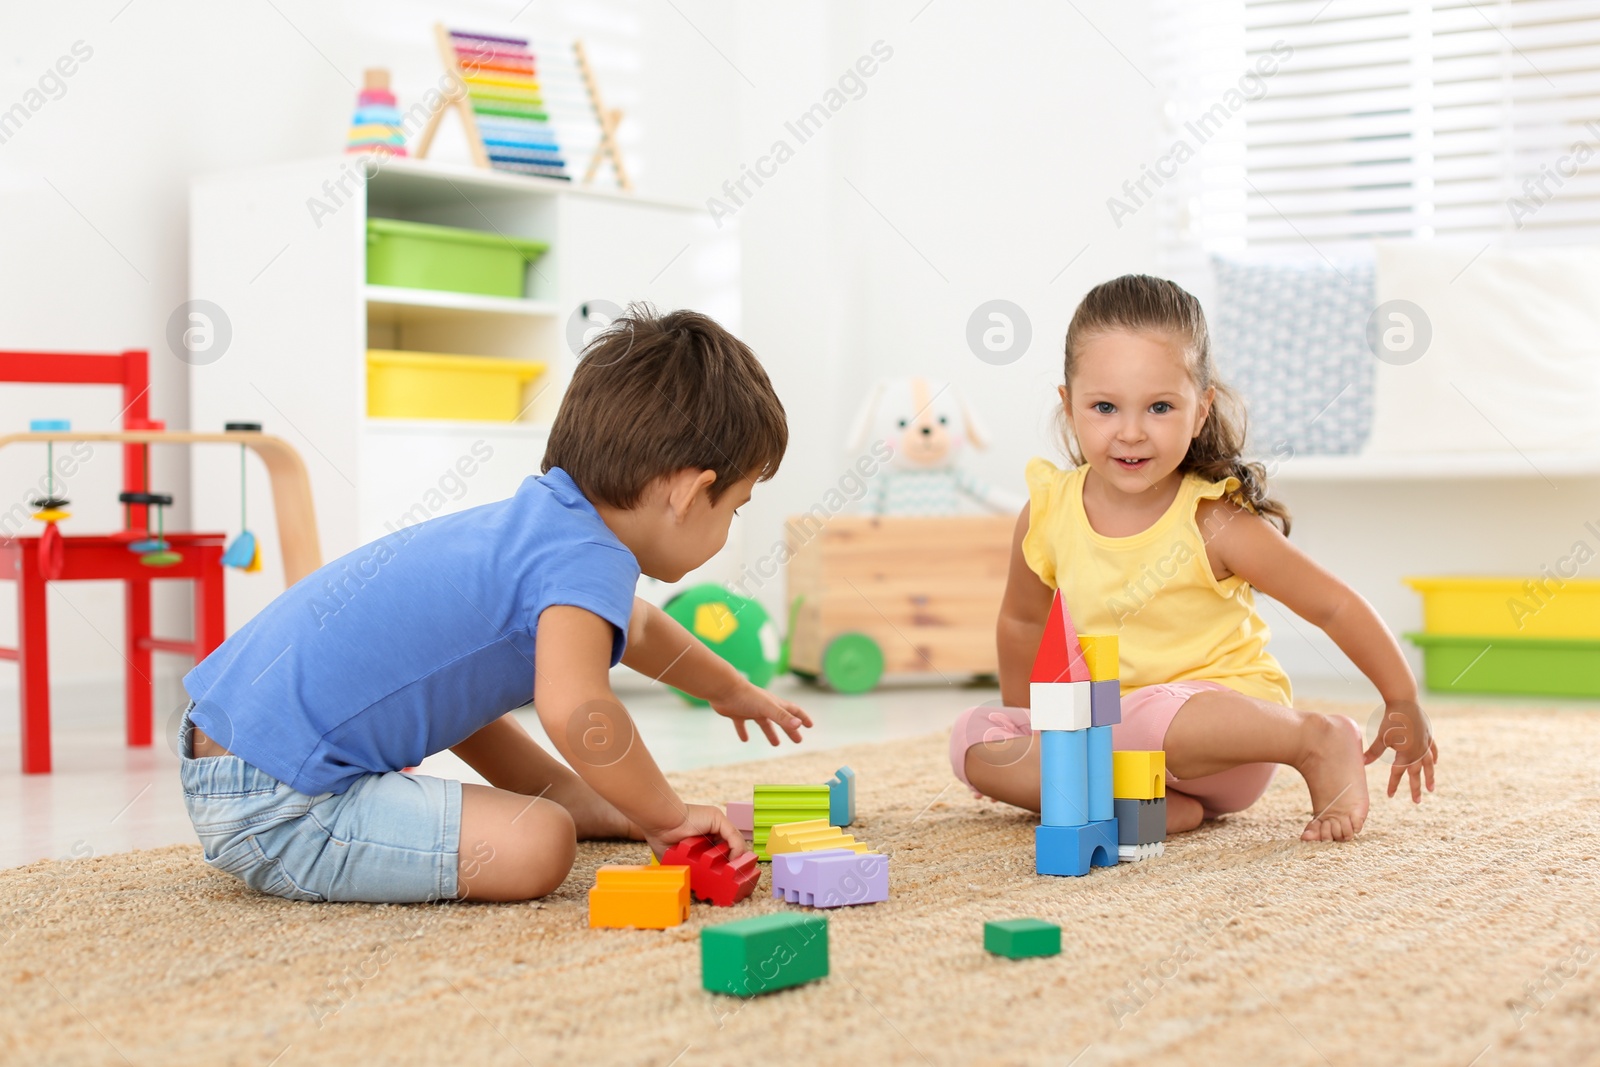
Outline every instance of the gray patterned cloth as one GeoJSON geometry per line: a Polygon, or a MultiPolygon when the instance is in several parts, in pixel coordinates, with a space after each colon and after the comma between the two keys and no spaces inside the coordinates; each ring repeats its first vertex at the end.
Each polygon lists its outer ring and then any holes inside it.
{"type": "Polygon", "coordinates": [[[1253,264],[1212,256],[1217,291],[1210,322],[1213,349],[1221,378],[1241,393],[1249,411],[1248,453],[1259,456],[1284,454],[1286,445],[1295,454],[1335,454],[1359,452],[1371,433],[1374,407],[1375,358],[1366,343],[1366,324],[1377,303],[1373,263],[1253,264]]]}

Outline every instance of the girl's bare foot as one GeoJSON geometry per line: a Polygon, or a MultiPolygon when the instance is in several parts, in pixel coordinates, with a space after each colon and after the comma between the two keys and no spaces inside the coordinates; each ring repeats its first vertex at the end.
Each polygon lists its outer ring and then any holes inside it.
{"type": "Polygon", "coordinates": [[[1169,789],[1166,793],[1166,831],[1168,835],[1190,831],[1199,827],[1203,820],[1203,806],[1199,800],[1187,795],[1173,792],[1169,789]]]}
{"type": "Polygon", "coordinates": [[[1302,841],[1350,841],[1361,829],[1368,814],[1369,802],[1359,726],[1349,717],[1309,714],[1304,723],[1305,744],[1302,757],[1293,764],[1304,777],[1309,788],[1314,814],[1302,834],[1302,841]]]}

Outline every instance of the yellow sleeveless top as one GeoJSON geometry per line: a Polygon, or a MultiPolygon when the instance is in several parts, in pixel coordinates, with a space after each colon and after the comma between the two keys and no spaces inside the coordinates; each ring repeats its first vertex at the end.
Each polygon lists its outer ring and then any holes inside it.
{"type": "Polygon", "coordinates": [[[1218,582],[1210,566],[1196,518],[1198,500],[1219,498],[1239,486],[1236,478],[1211,483],[1192,473],[1186,474],[1172,505],[1152,526],[1130,537],[1109,537],[1096,532],[1089,523],[1081,497],[1087,465],[1066,471],[1037,456],[1025,468],[1030,500],[1030,522],[1022,544],[1025,561],[1047,586],[1058,588],[1080,633],[1118,634],[1121,690],[1176,681],[1215,681],[1250,696],[1287,705],[1292,700],[1289,679],[1267,648],[1270,631],[1256,610],[1252,586],[1237,574],[1218,582]]]}

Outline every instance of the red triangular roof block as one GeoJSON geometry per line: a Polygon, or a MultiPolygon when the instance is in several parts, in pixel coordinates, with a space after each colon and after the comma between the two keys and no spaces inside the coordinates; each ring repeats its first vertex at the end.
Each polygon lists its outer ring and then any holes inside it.
{"type": "Polygon", "coordinates": [[[1043,635],[1030,676],[1030,682],[1090,681],[1090,675],[1076,632],[1059,590],[1054,595],[1043,635]]]}

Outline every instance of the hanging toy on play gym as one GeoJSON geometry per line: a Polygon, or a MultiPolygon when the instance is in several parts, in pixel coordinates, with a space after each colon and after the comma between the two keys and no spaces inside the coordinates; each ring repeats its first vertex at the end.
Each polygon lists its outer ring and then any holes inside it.
{"type": "MultiPolygon", "coordinates": [[[[71,516],[65,509],[71,503],[68,499],[56,495],[54,480],[53,442],[47,441],[46,494],[29,502],[35,508],[32,517],[46,524],[38,545],[39,569],[47,581],[59,578],[64,564],[64,547],[57,523],[71,516]]],[[[55,419],[33,419],[29,425],[30,433],[70,432],[70,420],[55,419]]]]}
{"type": "MultiPolygon", "coordinates": [[[[227,548],[222,557],[222,564],[251,573],[261,571],[261,549],[257,538],[248,528],[246,505],[246,445],[240,443],[240,499],[241,531],[227,548]]],[[[229,422],[224,425],[227,432],[241,432],[260,433],[263,425],[253,422],[229,422]]]]}
{"type": "Polygon", "coordinates": [[[131,509],[136,505],[154,509],[156,518],[155,536],[150,536],[147,517],[145,536],[130,542],[127,549],[139,555],[141,564],[153,567],[171,566],[181,561],[183,555],[173,550],[164,536],[164,509],[173,503],[173,495],[151,492],[149,488],[149,443],[141,443],[142,491],[120,493],[118,499],[126,507],[125,527],[132,528],[131,509]]]}

